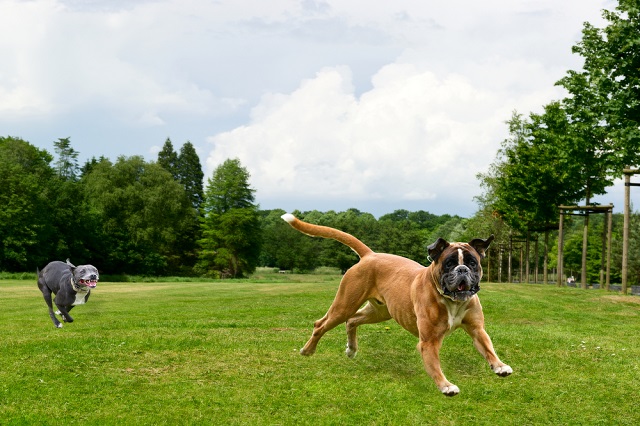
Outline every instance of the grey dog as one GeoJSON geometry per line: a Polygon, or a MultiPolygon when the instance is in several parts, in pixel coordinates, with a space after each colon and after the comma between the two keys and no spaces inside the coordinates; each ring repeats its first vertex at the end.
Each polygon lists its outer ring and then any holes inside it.
{"type": "Polygon", "coordinates": [[[91,289],[95,288],[99,279],[99,273],[96,267],[92,265],[81,265],[77,267],[70,263],[68,258],[66,262],[56,261],[51,262],[42,270],[38,272],[38,286],[41,291],[49,309],[49,314],[54,324],[58,328],[63,327],[55,315],[56,314],[60,315],[64,322],[73,322],[73,318],[68,314],[74,306],[86,303],[90,295],[91,289]],[[54,301],[59,311],[54,313],[52,303],[52,292],[55,296],[54,301]]]}

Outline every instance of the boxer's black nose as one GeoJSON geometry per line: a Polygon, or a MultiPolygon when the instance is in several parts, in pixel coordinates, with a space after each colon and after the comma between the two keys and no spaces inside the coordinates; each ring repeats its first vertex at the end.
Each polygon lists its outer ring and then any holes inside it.
{"type": "Polygon", "coordinates": [[[455,268],[455,272],[459,274],[468,274],[470,273],[470,269],[465,265],[460,265],[455,268]]]}

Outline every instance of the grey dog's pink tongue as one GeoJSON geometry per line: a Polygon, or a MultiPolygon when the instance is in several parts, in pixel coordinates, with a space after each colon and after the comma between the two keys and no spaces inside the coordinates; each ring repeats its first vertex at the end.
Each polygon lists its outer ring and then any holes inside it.
{"type": "Polygon", "coordinates": [[[97,285],[97,281],[81,280],[80,279],[80,283],[86,284],[85,285],[86,287],[95,288],[97,285]]]}

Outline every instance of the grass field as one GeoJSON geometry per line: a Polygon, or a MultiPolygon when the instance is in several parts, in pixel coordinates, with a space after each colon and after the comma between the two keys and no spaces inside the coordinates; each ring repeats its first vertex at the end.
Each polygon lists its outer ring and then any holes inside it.
{"type": "Polygon", "coordinates": [[[480,293],[489,332],[500,357],[514,368],[514,375],[503,379],[494,375],[472,345],[469,337],[460,329],[445,340],[441,355],[444,373],[462,392],[454,398],[443,397],[425,372],[415,347],[416,339],[392,321],[360,328],[360,351],[353,361],[344,355],[345,338],[344,325],[326,334],[313,357],[302,357],[297,352],[310,336],[313,321],[322,316],[332,301],[340,278],[333,276],[272,275],[244,281],[173,283],[100,283],[87,304],[73,309],[74,322],[56,330],[34,281],[0,280],[0,425],[126,425],[130,424],[157,425],[430,425],[637,425],[640,420],[640,296],[622,296],[601,291],[538,285],[484,284],[480,293]]]}

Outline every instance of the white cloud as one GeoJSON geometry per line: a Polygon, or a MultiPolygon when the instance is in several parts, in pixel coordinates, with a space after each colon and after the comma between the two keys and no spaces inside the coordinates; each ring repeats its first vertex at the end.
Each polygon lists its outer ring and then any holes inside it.
{"type": "Polygon", "coordinates": [[[291,93],[268,95],[255,107],[249,124],[211,138],[214,147],[207,161],[209,174],[227,158],[238,158],[251,174],[251,181],[260,198],[316,197],[320,200],[330,198],[357,200],[373,199],[422,201],[448,198],[451,191],[471,199],[477,192],[476,174],[492,161],[504,124],[510,113],[510,108],[502,104],[505,96],[473,86],[465,76],[452,74],[443,80],[430,71],[409,63],[393,63],[383,67],[372,78],[372,89],[356,98],[348,67],[326,68],[291,93]]]}
{"type": "MultiPolygon", "coordinates": [[[[9,1],[0,2],[0,24],[1,30],[0,54],[7,59],[0,66],[0,111],[18,116],[41,112],[64,114],[96,104],[111,110],[125,122],[159,124],[164,121],[158,117],[163,113],[198,114],[202,116],[225,113],[245,103],[245,99],[217,95],[192,80],[188,68],[193,64],[178,63],[182,55],[188,55],[197,48],[188,44],[194,36],[189,34],[189,27],[196,19],[183,9],[184,2],[140,2],[114,9],[100,7],[100,2],[60,2],[50,0],[26,2],[9,1]]],[[[196,31],[201,35],[205,28],[200,26],[196,31]]],[[[205,1],[197,7],[207,6],[205,1]]]]}

